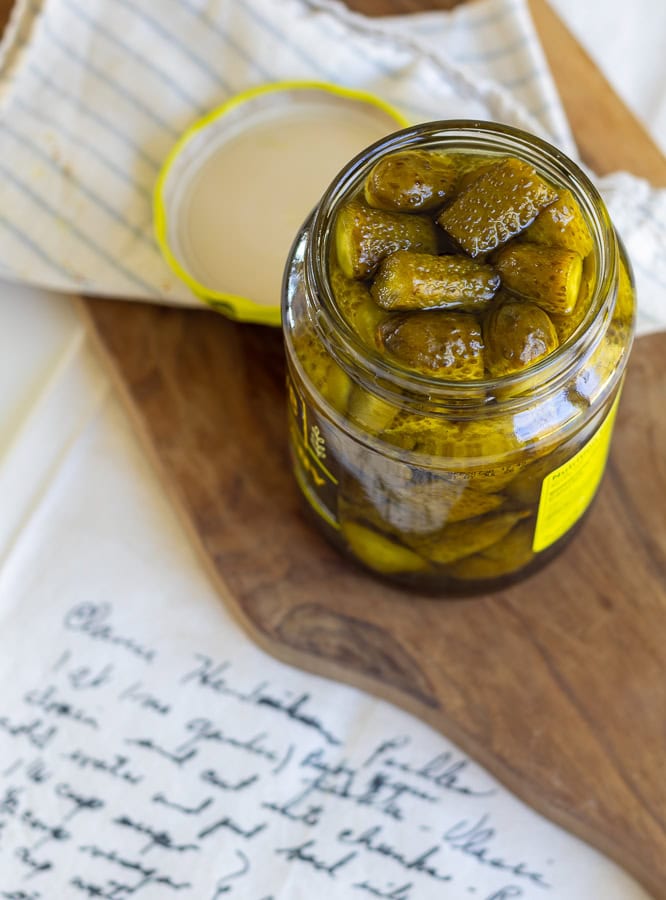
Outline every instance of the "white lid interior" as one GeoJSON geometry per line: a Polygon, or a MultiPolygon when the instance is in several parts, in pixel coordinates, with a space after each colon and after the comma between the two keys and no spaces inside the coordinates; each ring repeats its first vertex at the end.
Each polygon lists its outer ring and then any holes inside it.
{"type": "Polygon", "coordinates": [[[339,95],[320,88],[297,88],[262,93],[234,107],[194,133],[173,162],[163,186],[170,248],[185,270],[205,288],[247,298],[265,307],[279,307],[282,278],[287,256],[296,233],[339,170],[362,149],[400,126],[388,112],[368,102],[339,95]]]}

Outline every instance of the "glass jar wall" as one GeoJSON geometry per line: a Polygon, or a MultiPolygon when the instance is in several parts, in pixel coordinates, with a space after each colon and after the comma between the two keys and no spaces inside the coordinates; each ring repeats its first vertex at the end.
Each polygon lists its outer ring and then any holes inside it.
{"type": "Polygon", "coordinates": [[[634,328],[634,292],[629,265],[599,195],[584,174],[559,151],[533,136],[491,123],[439,122],[409,128],[379,142],[351,162],[336,179],[296,239],[285,275],[283,322],[288,365],[290,438],[296,479],[316,522],[342,550],[376,574],[450,596],[497,588],[530,572],[558,553],[588,509],[603,474],[613,420],[634,328]],[[571,191],[585,219],[595,246],[586,261],[589,293],[582,312],[561,325],[559,348],[524,371],[469,382],[453,381],[406,369],[380,351],[364,331],[373,328],[335,265],[334,230],[338,211],[355,196],[378,159],[406,149],[513,158],[529,163],[551,185],[571,191]]]}

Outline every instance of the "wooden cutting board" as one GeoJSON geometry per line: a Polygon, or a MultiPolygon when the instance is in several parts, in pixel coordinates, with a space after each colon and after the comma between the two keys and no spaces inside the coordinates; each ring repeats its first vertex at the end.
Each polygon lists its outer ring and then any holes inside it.
{"type": "MultiPolygon", "coordinates": [[[[532,806],[602,849],[634,873],[657,898],[666,898],[666,678],[666,412],[666,335],[642,339],[636,346],[620,412],[608,475],[590,518],[571,546],[552,566],[518,587],[471,601],[450,604],[390,589],[341,559],[304,520],[289,470],[284,409],[284,370],[280,336],[276,331],[234,324],[212,314],[87,299],[86,319],[119,385],[142,438],[225,600],[249,633],[266,650],[289,663],[360,686],[411,711],[450,737],[532,806]]],[[[533,10],[585,160],[599,172],[625,167],[666,185],[666,161],[543,1],[533,0],[533,10]]],[[[374,14],[451,6],[423,0],[354,0],[354,8],[374,14]]]]}

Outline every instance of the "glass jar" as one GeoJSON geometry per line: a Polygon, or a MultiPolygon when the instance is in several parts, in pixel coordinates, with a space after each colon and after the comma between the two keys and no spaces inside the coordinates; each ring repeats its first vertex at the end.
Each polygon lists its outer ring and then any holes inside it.
{"type": "Polygon", "coordinates": [[[615,413],[634,330],[635,299],[630,267],[600,196],[584,173],[557,149],[532,135],[490,122],[443,121],[419,125],[391,135],[357,156],[337,177],[297,237],[284,274],[283,325],[287,355],[290,438],[295,476],[316,522],[339,548],[374,572],[406,584],[452,596],[500,587],[533,571],[558,553],[588,510],[603,475],[615,413]],[[455,382],[406,371],[367,345],[351,327],[336,305],[329,264],[336,213],[359,190],[369,170],[384,155],[409,148],[516,157],[529,163],[551,184],[568,188],[577,199],[595,243],[588,262],[595,267],[587,312],[553,353],[521,373],[476,382],[455,382]]]}

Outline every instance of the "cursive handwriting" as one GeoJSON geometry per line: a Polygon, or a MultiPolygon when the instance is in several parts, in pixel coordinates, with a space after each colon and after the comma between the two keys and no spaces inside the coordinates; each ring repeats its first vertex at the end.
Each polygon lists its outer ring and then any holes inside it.
{"type": "Polygon", "coordinates": [[[68,719],[95,729],[99,727],[97,720],[83,709],[74,706],[58,697],[56,686],[51,685],[43,689],[31,690],[25,696],[24,700],[27,705],[37,707],[46,714],[68,719]]]}
{"type": "Polygon", "coordinates": [[[195,816],[207,809],[213,804],[213,799],[209,797],[200,802],[198,805],[189,807],[167,799],[163,793],[159,792],[152,797],[152,802],[158,804],[163,805],[186,815],[191,815],[195,816]]]}
{"type": "Polygon", "coordinates": [[[307,755],[301,762],[301,768],[312,769],[319,774],[310,782],[311,792],[332,795],[359,805],[373,808],[394,819],[401,821],[405,819],[404,801],[416,799],[432,804],[437,803],[437,797],[432,794],[401,780],[394,780],[383,772],[360,775],[359,771],[345,760],[329,761],[321,748],[307,755]]]}
{"type": "Polygon", "coordinates": [[[367,879],[362,882],[353,884],[353,888],[363,890],[375,897],[382,898],[385,900],[410,900],[413,883],[409,882],[396,887],[393,883],[389,883],[386,887],[381,888],[371,883],[367,879]]]}
{"type": "Polygon", "coordinates": [[[255,774],[241,779],[233,783],[227,782],[214,771],[216,770],[208,769],[201,772],[200,779],[204,782],[225,791],[238,792],[242,791],[256,784],[259,780],[259,775],[255,774]]]}
{"type": "Polygon", "coordinates": [[[64,821],[67,821],[79,813],[87,810],[92,811],[101,809],[105,806],[105,802],[101,798],[90,795],[86,796],[79,793],[67,783],[61,783],[56,786],[55,792],[57,796],[72,804],[73,807],[65,817],[64,821]]]}
{"type": "Polygon", "coordinates": [[[168,714],[171,710],[171,704],[158,698],[148,691],[142,688],[142,682],[134,682],[119,694],[119,700],[131,702],[142,708],[163,716],[168,714]]]}
{"type": "Polygon", "coordinates": [[[524,862],[514,863],[507,861],[503,858],[494,854],[490,846],[491,841],[496,837],[496,830],[486,824],[489,816],[485,815],[471,824],[466,820],[459,821],[444,833],[443,840],[450,848],[458,850],[466,855],[474,858],[480,865],[492,867],[497,870],[510,873],[515,877],[524,878],[533,884],[546,888],[550,887],[543,874],[534,869],[524,862]]]}
{"type": "Polygon", "coordinates": [[[157,896],[162,900],[270,900],[295,892],[374,900],[420,900],[427,897],[514,900],[548,886],[554,872],[516,852],[500,853],[504,832],[490,825],[492,786],[471,762],[452,749],[427,753],[414,734],[367,736],[364,722],[323,702],[317,682],[303,682],[286,672],[284,684],[272,668],[241,670],[206,653],[180,652],[159,642],[154,620],[134,627],[109,604],[94,602],[54,609],[53,647],[35,654],[34,666],[18,666],[3,692],[0,727],[0,900],[86,900],[141,900],[157,896]],[[353,723],[355,741],[343,745],[340,722],[353,723]]]}
{"type": "Polygon", "coordinates": [[[279,697],[269,691],[270,685],[264,680],[249,690],[243,690],[231,684],[228,675],[232,665],[227,661],[217,663],[207,655],[195,654],[198,664],[193,670],[186,673],[181,680],[183,684],[193,682],[220,695],[232,697],[241,702],[268,708],[285,716],[292,721],[315,731],[331,745],[339,746],[342,742],[322,722],[318,716],[306,710],[307,704],[312,702],[312,697],[306,691],[293,698],[288,691],[285,696],[279,697]]]}
{"type": "Polygon", "coordinates": [[[47,726],[41,718],[33,719],[28,722],[19,723],[13,722],[7,717],[0,717],[0,730],[5,732],[12,737],[21,737],[26,739],[30,745],[43,750],[49,745],[58,733],[57,726],[47,726]]]}
{"type": "Polygon", "coordinates": [[[115,850],[106,850],[93,844],[79,846],[79,852],[94,859],[100,859],[113,864],[130,873],[137,874],[141,877],[141,881],[133,888],[133,892],[137,893],[139,888],[143,888],[151,884],[157,884],[177,890],[181,890],[191,887],[191,882],[176,882],[171,877],[164,874],[155,866],[149,866],[140,861],[132,860],[127,858],[115,850]]]}
{"type": "Polygon", "coordinates": [[[168,760],[179,767],[183,767],[192,759],[196,757],[197,753],[197,749],[192,749],[188,751],[176,752],[169,751],[162,747],[150,738],[141,738],[139,739],[127,738],[125,743],[149,750],[168,760]]]}
{"type": "Polygon", "coordinates": [[[390,754],[394,751],[410,746],[411,740],[407,735],[383,741],[366,760],[365,765],[379,764],[388,768],[393,768],[422,780],[436,787],[471,797],[489,797],[497,793],[492,789],[477,789],[462,781],[462,776],[469,773],[470,764],[468,760],[461,758],[456,759],[451,751],[441,753],[421,764],[416,764],[401,760],[390,754]]]}
{"type": "Polygon", "coordinates": [[[303,843],[293,847],[276,849],[276,853],[285,856],[289,862],[297,861],[306,864],[318,872],[324,873],[333,878],[358,855],[353,851],[334,861],[327,861],[315,854],[316,842],[312,840],[308,840],[303,843]]]}
{"type": "Polygon", "coordinates": [[[248,828],[242,827],[230,817],[225,815],[224,817],[201,830],[197,836],[200,841],[207,838],[216,832],[222,829],[228,830],[234,834],[247,840],[251,840],[267,828],[267,823],[262,822],[248,828]]]}
{"type": "Polygon", "coordinates": [[[157,655],[155,650],[145,646],[140,642],[132,638],[120,635],[107,621],[111,613],[110,604],[81,603],[69,610],[64,618],[64,625],[65,629],[84,635],[94,640],[100,641],[126,650],[135,656],[149,663],[153,662],[157,655]]]}
{"type": "Polygon", "coordinates": [[[120,754],[115,754],[110,760],[91,755],[78,748],[61,755],[63,758],[73,763],[78,769],[89,770],[106,774],[113,779],[118,779],[132,785],[140,784],[144,776],[128,769],[129,758],[120,754]]]}
{"type": "Polygon", "coordinates": [[[16,851],[17,858],[25,865],[29,868],[28,878],[44,873],[53,869],[53,862],[50,860],[37,860],[29,848],[23,847],[19,847],[16,851]]]}
{"type": "Polygon", "coordinates": [[[409,855],[383,839],[382,834],[382,825],[371,827],[360,832],[356,832],[353,828],[347,828],[340,831],[337,838],[339,842],[347,846],[359,847],[369,853],[379,855],[391,860],[407,871],[421,873],[436,881],[447,882],[452,880],[452,874],[440,872],[433,860],[442,850],[441,845],[434,845],[413,855],[409,855]]]}
{"type": "Polygon", "coordinates": [[[128,815],[122,815],[113,819],[113,823],[120,827],[131,829],[135,832],[150,838],[140,851],[141,854],[146,853],[155,847],[159,847],[165,850],[173,851],[181,853],[192,850],[197,852],[200,848],[197,844],[189,843],[176,843],[173,838],[167,830],[158,828],[138,822],[128,815]]]}

